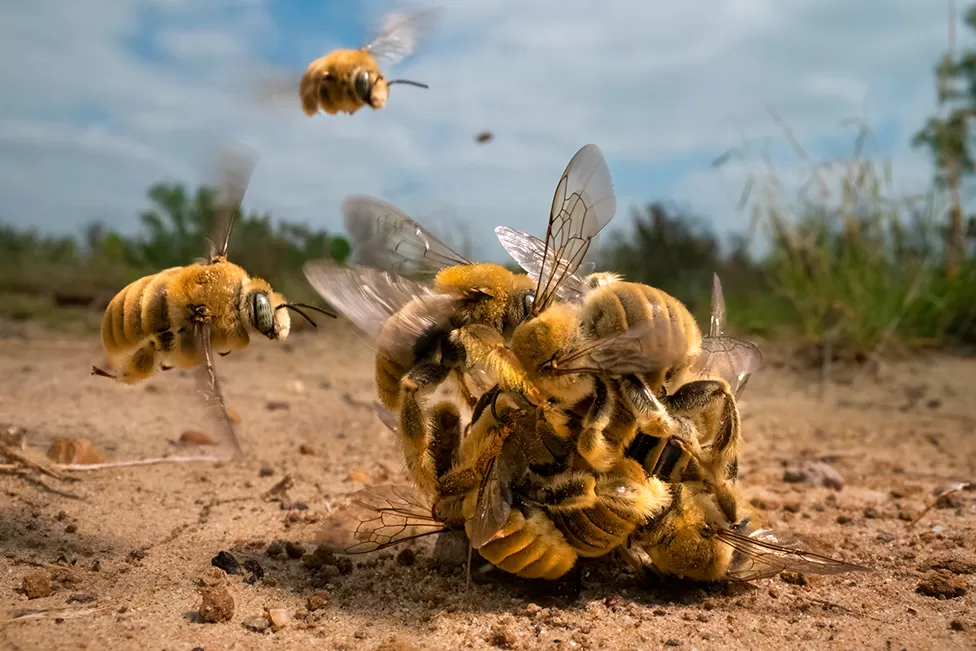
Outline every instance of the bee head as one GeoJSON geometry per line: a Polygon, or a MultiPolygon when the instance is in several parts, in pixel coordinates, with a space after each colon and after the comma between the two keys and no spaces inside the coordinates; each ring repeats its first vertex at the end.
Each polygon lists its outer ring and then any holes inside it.
{"type": "Polygon", "coordinates": [[[733,548],[715,536],[719,528],[731,528],[713,494],[702,485],[687,482],[676,486],[674,493],[674,503],[654,529],[656,534],[645,542],[644,548],[655,564],[663,573],[695,581],[713,581],[724,577],[732,560],[733,548]]]}
{"type": "Polygon", "coordinates": [[[328,310],[303,303],[287,303],[282,295],[273,291],[269,284],[262,279],[250,277],[248,290],[243,296],[238,308],[245,322],[256,331],[272,340],[280,340],[288,337],[291,324],[289,310],[297,313],[310,323],[314,328],[316,324],[302,309],[313,310],[335,318],[336,314],[328,310]]]}
{"type": "Polygon", "coordinates": [[[583,398],[592,388],[592,378],[587,375],[559,373],[559,360],[579,342],[578,315],[572,304],[558,303],[551,306],[537,316],[519,325],[513,332],[510,348],[532,382],[536,383],[542,391],[562,401],[573,402],[583,398]]]}
{"type": "Polygon", "coordinates": [[[283,339],[288,336],[290,329],[290,316],[286,310],[277,309],[284,306],[285,302],[283,297],[267,288],[254,291],[250,294],[248,310],[250,324],[256,331],[272,340],[283,339]]]}
{"type": "Polygon", "coordinates": [[[375,109],[380,109],[384,107],[387,101],[389,92],[388,83],[386,79],[377,71],[371,71],[367,69],[361,68],[353,75],[353,88],[358,98],[375,109]]]}

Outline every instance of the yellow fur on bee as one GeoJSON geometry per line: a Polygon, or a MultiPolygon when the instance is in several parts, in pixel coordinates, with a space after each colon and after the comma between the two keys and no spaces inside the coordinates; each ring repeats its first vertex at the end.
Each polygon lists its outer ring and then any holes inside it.
{"type": "MultiPolygon", "coordinates": [[[[172,268],[138,279],[124,288],[110,301],[103,318],[101,334],[107,365],[121,371],[120,379],[125,382],[135,382],[149,376],[161,360],[175,367],[190,368],[202,362],[202,352],[194,342],[193,306],[202,306],[210,326],[212,347],[219,352],[242,349],[248,345],[251,310],[245,299],[257,290],[267,293],[273,309],[285,302],[284,298],[278,294],[262,279],[249,277],[242,268],[224,260],[213,264],[195,264],[172,268]],[[163,342],[164,335],[172,338],[167,347],[163,342]]],[[[279,339],[286,337],[290,326],[290,319],[285,310],[278,310],[274,315],[279,339]]]]}
{"type": "Polygon", "coordinates": [[[676,498],[678,503],[653,530],[652,534],[640,543],[657,568],[665,574],[697,581],[714,581],[723,577],[729,568],[733,553],[732,547],[713,535],[705,537],[702,533],[706,525],[713,530],[729,526],[718,507],[712,494],[703,486],[687,483],[682,485],[680,493],[676,498]]]}
{"type": "Polygon", "coordinates": [[[355,78],[360,71],[365,70],[369,72],[372,88],[373,103],[375,108],[381,108],[385,105],[388,94],[388,86],[374,57],[363,49],[340,49],[332,52],[312,62],[307,68],[300,81],[299,92],[304,113],[312,117],[320,109],[331,116],[340,112],[353,114],[366,104],[355,91],[355,78]]]}
{"type": "Polygon", "coordinates": [[[436,276],[434,280],[435,291],[442,293],[464,294],[474,290],[483,292],[494,300],[479,300],[478,322],[490,324],[501,321],[509,308],[509,299],[514,292],[530,290],[534,285],[530,278],[523,274],[514,274],[503,266],[492,263],[479,263],[481,264],[458,265],[442,269],[436,276]]]}
{"type": "MultiPolygon", "coordinates": [[[[524,578],[537,578],[553,580],[559,578],[568,572],[576,562],[578,555],[542,511],[530,511],[528,519],[520,510],[513,510],[506,524],[493,540],[478,550],[481,556],[500,569],[524,578]]],[[[466,531],[471,535],[471,505],[477,502],[465,500],[466,531]]]]}

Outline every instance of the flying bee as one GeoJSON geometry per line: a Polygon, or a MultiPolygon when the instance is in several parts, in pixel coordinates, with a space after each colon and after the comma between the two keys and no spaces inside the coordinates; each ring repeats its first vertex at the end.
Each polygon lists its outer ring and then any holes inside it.
{"type": "Polygon", "coordinates": [[[390,14],[386,18],[378,36],[370,43],[358,49],[338,49],[310,63],[299,82],[299,93],[304,113],[313,117],[320,109],[331,116],[340,112],[353,114],[367,104],[374,109],[381,109],[387,104],[390,85],[403,84],[427,88],[426,84],[403,79],[388,80],[383,75],[378,60],[384,59],[393,65],[412,54],[421,31],[428,27],[439,12],[434,8],[407,14],[390,14]]]}
{"type": "Polygon", "coordinates": [[[283,340],[289,335],[290,319],[287,310],[293,310],[316,325],[301,309],[306,308],[335,317],[333,313],[311,305],[289,303],[264,280],[247,274],[245,270],[228,260],[227,253],[234,222],[254,168],[254,158],[239,152],[230,152],[221,163],[223,197],[218,201],[216,237],[209,244],[207,257],[186,266],[169,268],[130,283],[111,300],[104,314],[101,332],[107,370],[92,366],[92,374],[131,384],[141,382],[160,370],[201,367],[208,400],[217,404],[222,412],[225,423],[223,436],[237,454],[241,452],[232,424],[226,413],[214,366],[214,351],[223,356],[246,347],[252,334],[260,334],[272,340],[283,340]]]}
{"type": "Polygon", "coordinates": [[[437,481],[426,451],[432,444],[419,398],[453,376],[465,402],[471,407],[477,402],[464,383],[461,372],[478,364],[506,388],[540,399],[506,344],[517,325],[530,316],[535,307],[552,303],[561,277],[574,272],[581,262],[578,245],[585,244],[612,219],[616,206],[611,179],[602,154],[595,145],[586,145],[575,154],[562,174],[553,198],[550,221],[560,224],[547,244],[551,260],[565,254],[576,258],[550,267],[552,274],[542,274],[536,282],[493,263],[471,263],[393,205],[365,196],[346,197],[341,206],[346,226],[356,246],[358,259],[369,266],[309,262],[303,269],[312,287],[356,326],[376,348],[376,381],[379,398],[384,407],[399,412],[399,430],[411,475],[429,494],[434,492],[437,481]],[[406,277],[433,278],[432,284],[406,277]]]}
{"type": "MultiPolygon", "coordinates": [[[[633,535],[629,546],[621,548],[622,555],[644,575],[649,573],[705,582],[726,580],[747,581],[770,577],[784,571],[829,575],[858,571],[873,571],[867,567],[838,560],[803,550],[792,544],[784,544],[771,530],[755,528],[749,515],[737,521],[729,521],[715,500],[715,494],[706,486],[693,482],[672,485],[672,498],[669,508],[657,518],[651,520],[633,535]]],[[[740,513],[752,512],[748,503],[736,492],[740,513]]]]}

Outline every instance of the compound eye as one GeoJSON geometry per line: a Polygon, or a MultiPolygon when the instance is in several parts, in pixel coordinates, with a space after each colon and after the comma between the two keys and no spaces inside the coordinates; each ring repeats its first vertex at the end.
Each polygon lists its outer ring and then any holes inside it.
{"type": "Polygon", "coordinates": [[[274,332],[274,312],[267,294],[263,293],[256,293],[253,298],[254,322],[255,327],[262,335],[269,336],[274,332]]]}
{"type": "Polygon", "coordinates": [[[368,103],[371,93],[370,75],[368,71],[362,70],[356,74],[354,81],[354,85],[356,93],[361,100],[368,103]]]}

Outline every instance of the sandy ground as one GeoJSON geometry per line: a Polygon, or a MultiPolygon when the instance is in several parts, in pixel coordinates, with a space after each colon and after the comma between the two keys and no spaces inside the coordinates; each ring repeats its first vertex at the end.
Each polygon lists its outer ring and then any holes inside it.
{"type": "MultiPolygon", "coordinates": [[[[241,414],[240,435],[247,454],[241,463],[165,465],[78,473],[76,483],[44,478],[38,483],[0,472],[0,649],[398,649],[785,649],[976,649],[976,493],[962,490],[945,499],[913,527],[909,523],[953,481],[976,479],[976,360],[940,357],[894,363],[862,376],[840,368],[822,392],[815,373],[791,369],[781,354],[751,381],[742,404],[746,442],[742,464],[747,493],[777,531],[803,536],[830,555],[876,568],[874,573],[766,579],[748,585],[643,587],[615,558],[587,563],[580,597],[573,600],[494,572],[465,590],[464,567],[435,567],[432,540],[413,543],[414,559],[392,550],[312,571],[285,552],[272,558],[265,550],[275,540],[304,544],[306,551],[328,510],[365,485],[405,480],[392,438],[368,407],[373,398],[372,366],[368,349],[339,324],[276,345],[265,341],[218,361],[229,404],[241,414]],[[784,480],[784,469],[802,460],[826,460],[846,481],[841,490],[784,480]],[[233,617],[224,623],[201,622],[199,582],[222,582],[234,599],[233,617]],[[223,550],[261,565],[265,577],[252,583],[212,568],[211,559],[223,550]],[[296,618],[286,628],[256,632],[242,624],[260,621],[265,608],[283,608],[296,618]],[[23,578],[40,571],[53,578],[53,595],[28,600],[23,578]],[[288,475],[294,483],[283,500],[269,501],[264,493],[288,475]]],[[[175,371],[132,389],[87,374],[99,357],[97,341],[7,330],[0,342],[0,422],[26,428],[32,445],[42,449],[56,436],[88,437],[114,460],[171,453],[168,441],[193,425],[191,380],[175,371]]]]}

